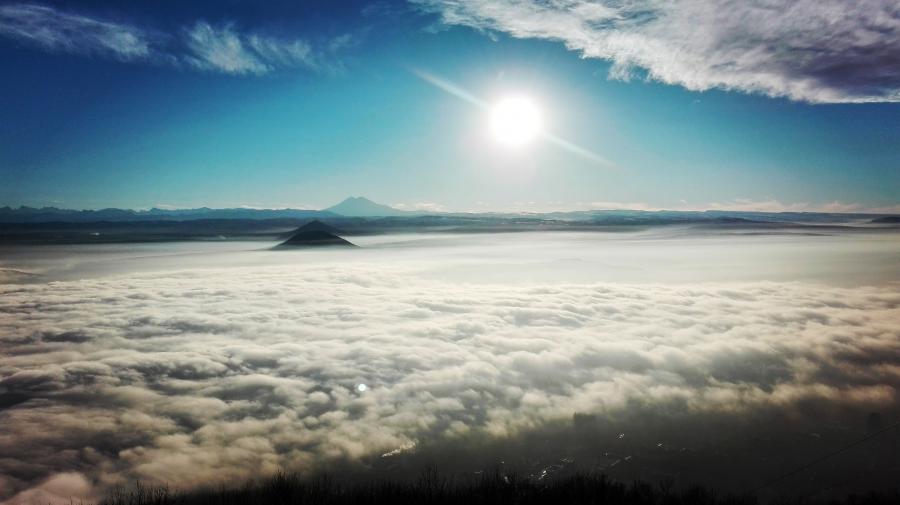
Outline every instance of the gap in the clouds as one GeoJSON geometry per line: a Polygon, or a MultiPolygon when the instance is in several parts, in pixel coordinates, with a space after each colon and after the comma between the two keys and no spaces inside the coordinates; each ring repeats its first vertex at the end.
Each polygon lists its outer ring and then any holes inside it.
{"type": "MultiPolygon", "coordinates": [[[[423,500],[422,479],[434,478],[449,495],[443,499],[431,494],[432,503],[457,502],[459,495],[479,496],[480,503],[555,503],[541,493],[570,495],[580,488],[586,497],[597,497],[598,489],[578,483],[581,479],[597,479],[626,486],[636,483],[672,496],[665,503],[682,503],[675,497],[684,496],[684,503],[718,503],[713,496],[727,503],[792,502],[799,499],[807,503],[832,503],[863,492],[872,494],[872,504],[890,503],[896,492],[893,474],[900,442],[900,429],[893,429],[866,440],[892,420],[900,419],[900,410],[873,412],[864,404],[840,405],[825,399],[798,402],[788,408],[764,406],[742,411],[690,411],[686,404],[654,405],[632,405],[606,413],[576,412],[566,419],[507,432],[460,432],[448,435],[429,434],[417,444],[407,444],[386,452],[351,460],[320,461],[316,471],[284,466],[275,476],[261,475],[243,482],[222,482],[217,486],[167,488],[190,503],[230,496],[238,504],[259,493],[271,493],[269,500],[304,503],[299,486],[315,486],[324,479],[333,487],[313,502],[357,503],[356,493],[364,492],[372,502],[405,502],[379,488],[412,486],[406,499],[423,500]],[[505,492],[523,493],[517,501],[484,494],[485,490],[472,490],[485,484],[485,479],[499,479],[505,492]],[[820,462],[822,455],[865,439],[865,443],[820,462]],[[701,488],[708,502],[691,495],[701,488]],[[288,478],[290,482],[279,488],[278,480],[288,478]],[[781,477],[799,469],[797,476],[781,477]],[[383,492],[388,496],[371,500],[383,492]]],[[[131,488],[127,486],[109,495],[108,505],[119,505],[131,488]]],[[[633,503],[626,499],[615,499],[608,503],[633,503]]],[[[656,498],[634,503],[659,503],[656,498]]]]}

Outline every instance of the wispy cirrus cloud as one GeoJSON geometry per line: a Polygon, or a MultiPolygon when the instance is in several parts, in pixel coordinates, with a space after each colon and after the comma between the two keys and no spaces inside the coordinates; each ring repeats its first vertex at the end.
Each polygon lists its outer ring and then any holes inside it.
{"type": "Polygon", "coordinates": [[[250,73],[263,74],[278,68],[315,68],[317,64],[313,48],[309,43],[298,39],[286,41],[254,34],[242,34],[231,25],[215,27],[205,22],[199,22],[185,32],[185,41],[190,53],[184,57],[192,65],[201,69],[240,74],[250,73]]]}
{"type": "Polygon", "coordinates": [[[842,0],[783,0],[769,1],[717,0],[693,0],[677,2],[658,0],[630,0],[623,2],[568,0],[558,2],[474,0],[410,0],[426,11],[438,13],[445,24],[467,26],[486,31],[506,33],[517,38],[530,38],[560,41],[584,57],[612,61],[610,78],[626,80],[645,71],[646,78],[699,91],[719,88],[818,103],[900,101],[900,5],[890,0],[865,0],[849,3],[842,0]]]}
{"type": "Polygon", "coordinates": [[[301,68],[315,70],[333,67],[325,61],[341,49],[348,46],[352,35],[346,34],[336,38],[319,51],[305,39],[275,37],[260,33],[241,31],[232,24],[214,25],[201,20],[174,33],[170,33],[115,21],[95,19],[86,15],[65,12],[46,6],[27,4],[0,5],[0,36],[48,51],[111,59],[127,62],[141,62],[170,65],[229,74],[250,74],[261,75],[278,70],[301,68]]]}
{"type": "Polygon", "coordinates": [[[147,31],[132,25],[103,21],[80,15],[61,12],[49,7],[24,4],[0,5],[0,35],[33,45],[49,51],[113,58],[124,61],[144,60],[154,58],[157,50],[154,46],[159,39],[147,31]]]}

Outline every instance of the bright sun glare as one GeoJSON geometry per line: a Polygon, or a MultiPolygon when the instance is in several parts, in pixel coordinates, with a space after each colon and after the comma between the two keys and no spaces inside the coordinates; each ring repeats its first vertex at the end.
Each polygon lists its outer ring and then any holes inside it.
{"type": "Polygon", "coordinates": [[[496,140],[504,145],[513,146],[521,146],[533,140],[541,130],[541,116],[538,108],[533,101],[526,97],[517,96],[515,97],[508,97],[498,102],[492,107],[490,115],[491,130],[496,140]]]}

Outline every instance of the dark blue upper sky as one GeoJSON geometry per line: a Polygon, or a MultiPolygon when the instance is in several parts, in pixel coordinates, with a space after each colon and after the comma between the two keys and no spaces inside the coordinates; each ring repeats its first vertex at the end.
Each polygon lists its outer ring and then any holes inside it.
{"type": "MultiPolygon", "coordinates": [[[[414,2],[151,2],[131,4],[93,1],[0,5],[0,204],[80,208],[119,207],[324,207],[350,195],[364,195],[384,203],[456,210],[535,210],[603,207],[664,208],[751,208],[765,210],[889,210],[900,202],[900,72],[890,58],[859,64],[863,44],[891,44],[830,36],[799,35],[762,23],[763,28],[713,29],[699,42],[704,13],[689,13],[697,26],[682,28],[679,12],[655,12],[650,19],[624,23],[634,12],[607,12],[612,6],[582,2],[554,8],[478,1],[447,3],[425,0],[414,2]],[[510,95],[527,95],[540,107],[544,130],[579,149],[567,148],[543,138],[515,149],[498,143],[489,135],[488,111],[427,80],[430,74],[490,105],[510,95]],[[815,61],[797,48],[802,43],[829,57],[815,61]],[[760,40],[783,47],[763,55],[752,43],[760,40]]],[[[875,31],[897,39],[896,27],[875,31]]],[[[816,11],[804,13],[814,32],[816,11]]]]}

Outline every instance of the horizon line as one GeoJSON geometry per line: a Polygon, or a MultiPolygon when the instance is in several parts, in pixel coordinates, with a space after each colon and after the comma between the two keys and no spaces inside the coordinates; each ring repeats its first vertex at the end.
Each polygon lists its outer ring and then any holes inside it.
{"type": "MultiPolygon", "coordinates": [[[[732,208],[711,206],[706,208],[626,207],[584,207],[565,209],[533,210],[524,209],[514,210],[484,209],[453,210],[447,209],[402,208],[395,205],[381,204],[368,200],[377,205],[389,208],[394,211],[406,213],[410,215],[463,214],[522,214],[541,215],[562,213],[609,212],[678,212],[682,213],[699,212],[719,212],[777,214],[829,214],[852,215],[900,215],[900,204],[892,206],[841,210],[837,209],[798,209],[732,208]]],[[[347,216],[327,210],[339,204],[321,208],[303,207],[269,207],[247,206],[219,207],[202,206],[196,207],[140,207],[136,208],[116,207],[72,208],[68,207],[20,205],[16,207],[7,204],[0,206],[0,211],[4,210],[11,211],[34,210],[38,211],[53,210],[65,212],[86,212],[119,211],[144,214],[156,211],[167,213],[204,210],[213,211],[225,211],[230,210],[251,212],[256,211],[289,211],[329,213],[344,217],[361,217],[359,216],[347,216]]]]}

